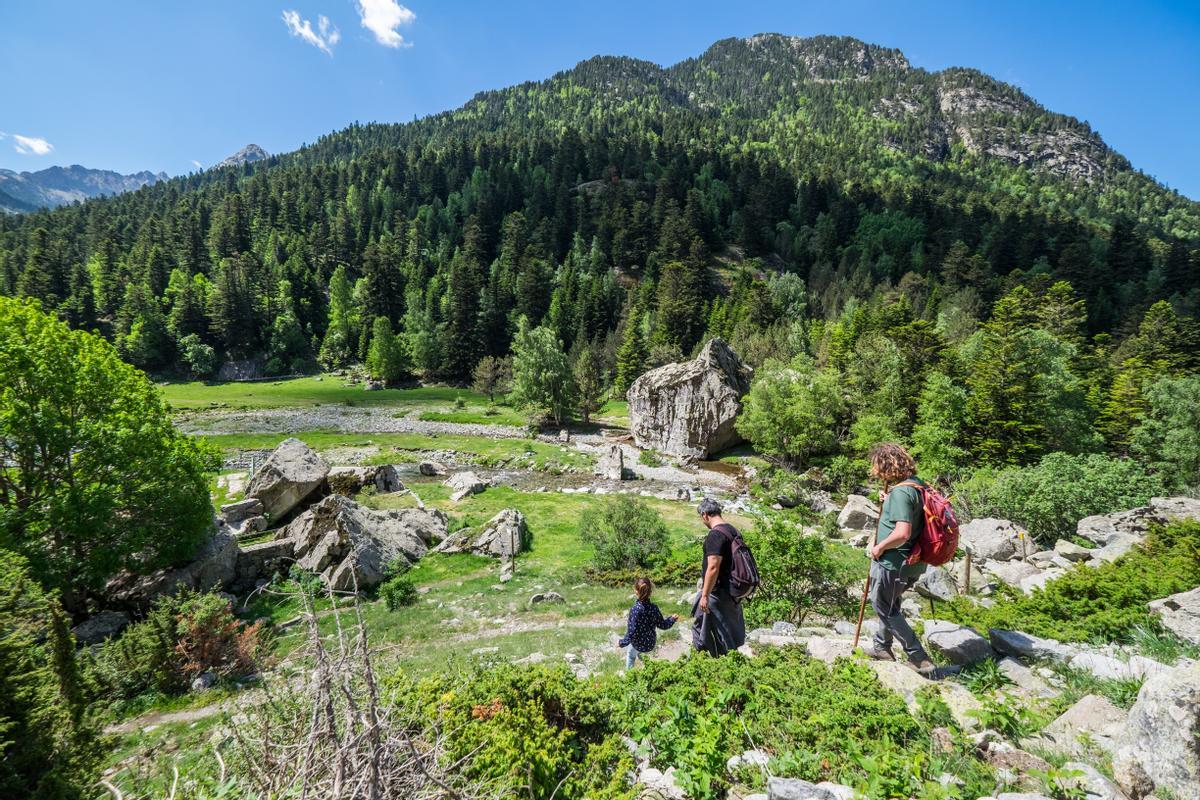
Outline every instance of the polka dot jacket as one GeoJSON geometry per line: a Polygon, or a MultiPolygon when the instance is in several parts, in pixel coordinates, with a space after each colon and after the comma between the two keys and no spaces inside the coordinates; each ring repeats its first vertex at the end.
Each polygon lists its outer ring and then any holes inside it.
{"type": "Polygon", "coordinates": [[[639,652],[643,653],[652,651],[656,645],[657,638],[656,629],[666,630],[673,626],[674,621],[668,620],[663,616],[657,605],[649,601],[638,600],[629,611],[627,633],[625,637],[620,640],[619,645],[623,647],[631,645],[639,652]]]}

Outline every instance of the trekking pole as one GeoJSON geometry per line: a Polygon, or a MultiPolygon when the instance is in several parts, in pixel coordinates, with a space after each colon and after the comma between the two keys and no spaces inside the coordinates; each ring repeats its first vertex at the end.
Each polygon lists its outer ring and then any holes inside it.
{"type": "Polygon", "coordinates": [[[869,591],[871,579],[870,569],[871,565],[869,560],[868,569],[868,575],[865,582],[857,620],[854,639],[852,647],[852,652],[857,649],[863,620],[865,611],[865,607],[869,591]]]}

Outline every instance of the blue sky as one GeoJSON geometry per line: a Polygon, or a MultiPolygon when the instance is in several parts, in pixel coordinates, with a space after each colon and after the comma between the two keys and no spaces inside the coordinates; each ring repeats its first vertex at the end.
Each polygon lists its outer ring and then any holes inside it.
{"type": "Polygon", "coordinates": [[[397,0],[115,0],[111,2],[52,0],[0,0],[0,167],[27,170],[73,163],[128,172],[144,169],[180,174],[214,162],[252,141],[272,152],[285,152],[355,121],[402,121],[460,105],[478,91],[546,77],[596,53],[629,55],[667,64],[698,54],[716,39],[770,31],[796,35],[843,34],[902,49],[916,67],[971,66],[1018,85],[1049,108],[1087,120],[1138,168],[1200,200],[1200,2],[981,2],[863,2],[859,0],[721,3],[644,0],[637,2],[472,2],[397,0]]]}

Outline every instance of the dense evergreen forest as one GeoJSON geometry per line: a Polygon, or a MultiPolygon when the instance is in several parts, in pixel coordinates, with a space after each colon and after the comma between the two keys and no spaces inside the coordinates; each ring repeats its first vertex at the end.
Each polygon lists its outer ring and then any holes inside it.
{"type": "MultiPolygon", "coordinates": [[[[110,337],[129,362],[152,373],[209,376],[225,360],[259,357],[270,375],[367,362],[383,378],[469,382],[482,359],[509,355],[521,320],[549,329],[574,362],[586,355],[621,391],[647,367],[689,354],[706,336],[723,335],[756,367],[805,359],[849,397],[844,430],[909,436],[918,422],[917,397],[931,374],[965,396],[971,452],[999,462],[1022,461],[1046,451],[1094,449],[1096,431],[1118,452],[1129,447],[1129,429],[1147,412],[1146,380],[1191,373],[1200,357],[1200,207],[1133,170],[1084,123],[1051,113],[1012,87],[967,69],[931,73],[910,67],[901,53],[848,39],[764,36],[719,42],[703,55],[666,69],[628,58],[595,58],[543,82],[480,94],[461,109],[403,125],[355,125],[290,155],[167,181],[129,194],[0,220],[0,292],[37,298],[71,324],[110,337]],[[1077,429],[1026,435],[1063,402],[1072,407],[1077,429]],[[888,367],[903,375],[902,386],[885,387],[888,367]],[[1045,341],[1021,340],[1036,329],[1045,341]]],[[[790,458],[822,449],[783,444],[773,449],[790,458]]]]}

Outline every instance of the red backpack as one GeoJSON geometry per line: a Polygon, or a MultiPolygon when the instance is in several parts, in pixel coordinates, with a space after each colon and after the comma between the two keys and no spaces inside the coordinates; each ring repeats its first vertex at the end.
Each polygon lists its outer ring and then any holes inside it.
{"type": "Polygon", "coordinates": [[[940,566],[950,561],[957,551],[959,539],[959,523],[950,501],[936,489],[911,482],[903,482],[896,486],[907,486],[917,489],[921,497],[924,511],[925,521],[922,531],[915,541],[913,549],[906,563],[910,564],[923,563],[935,566],[940,566]]]}

